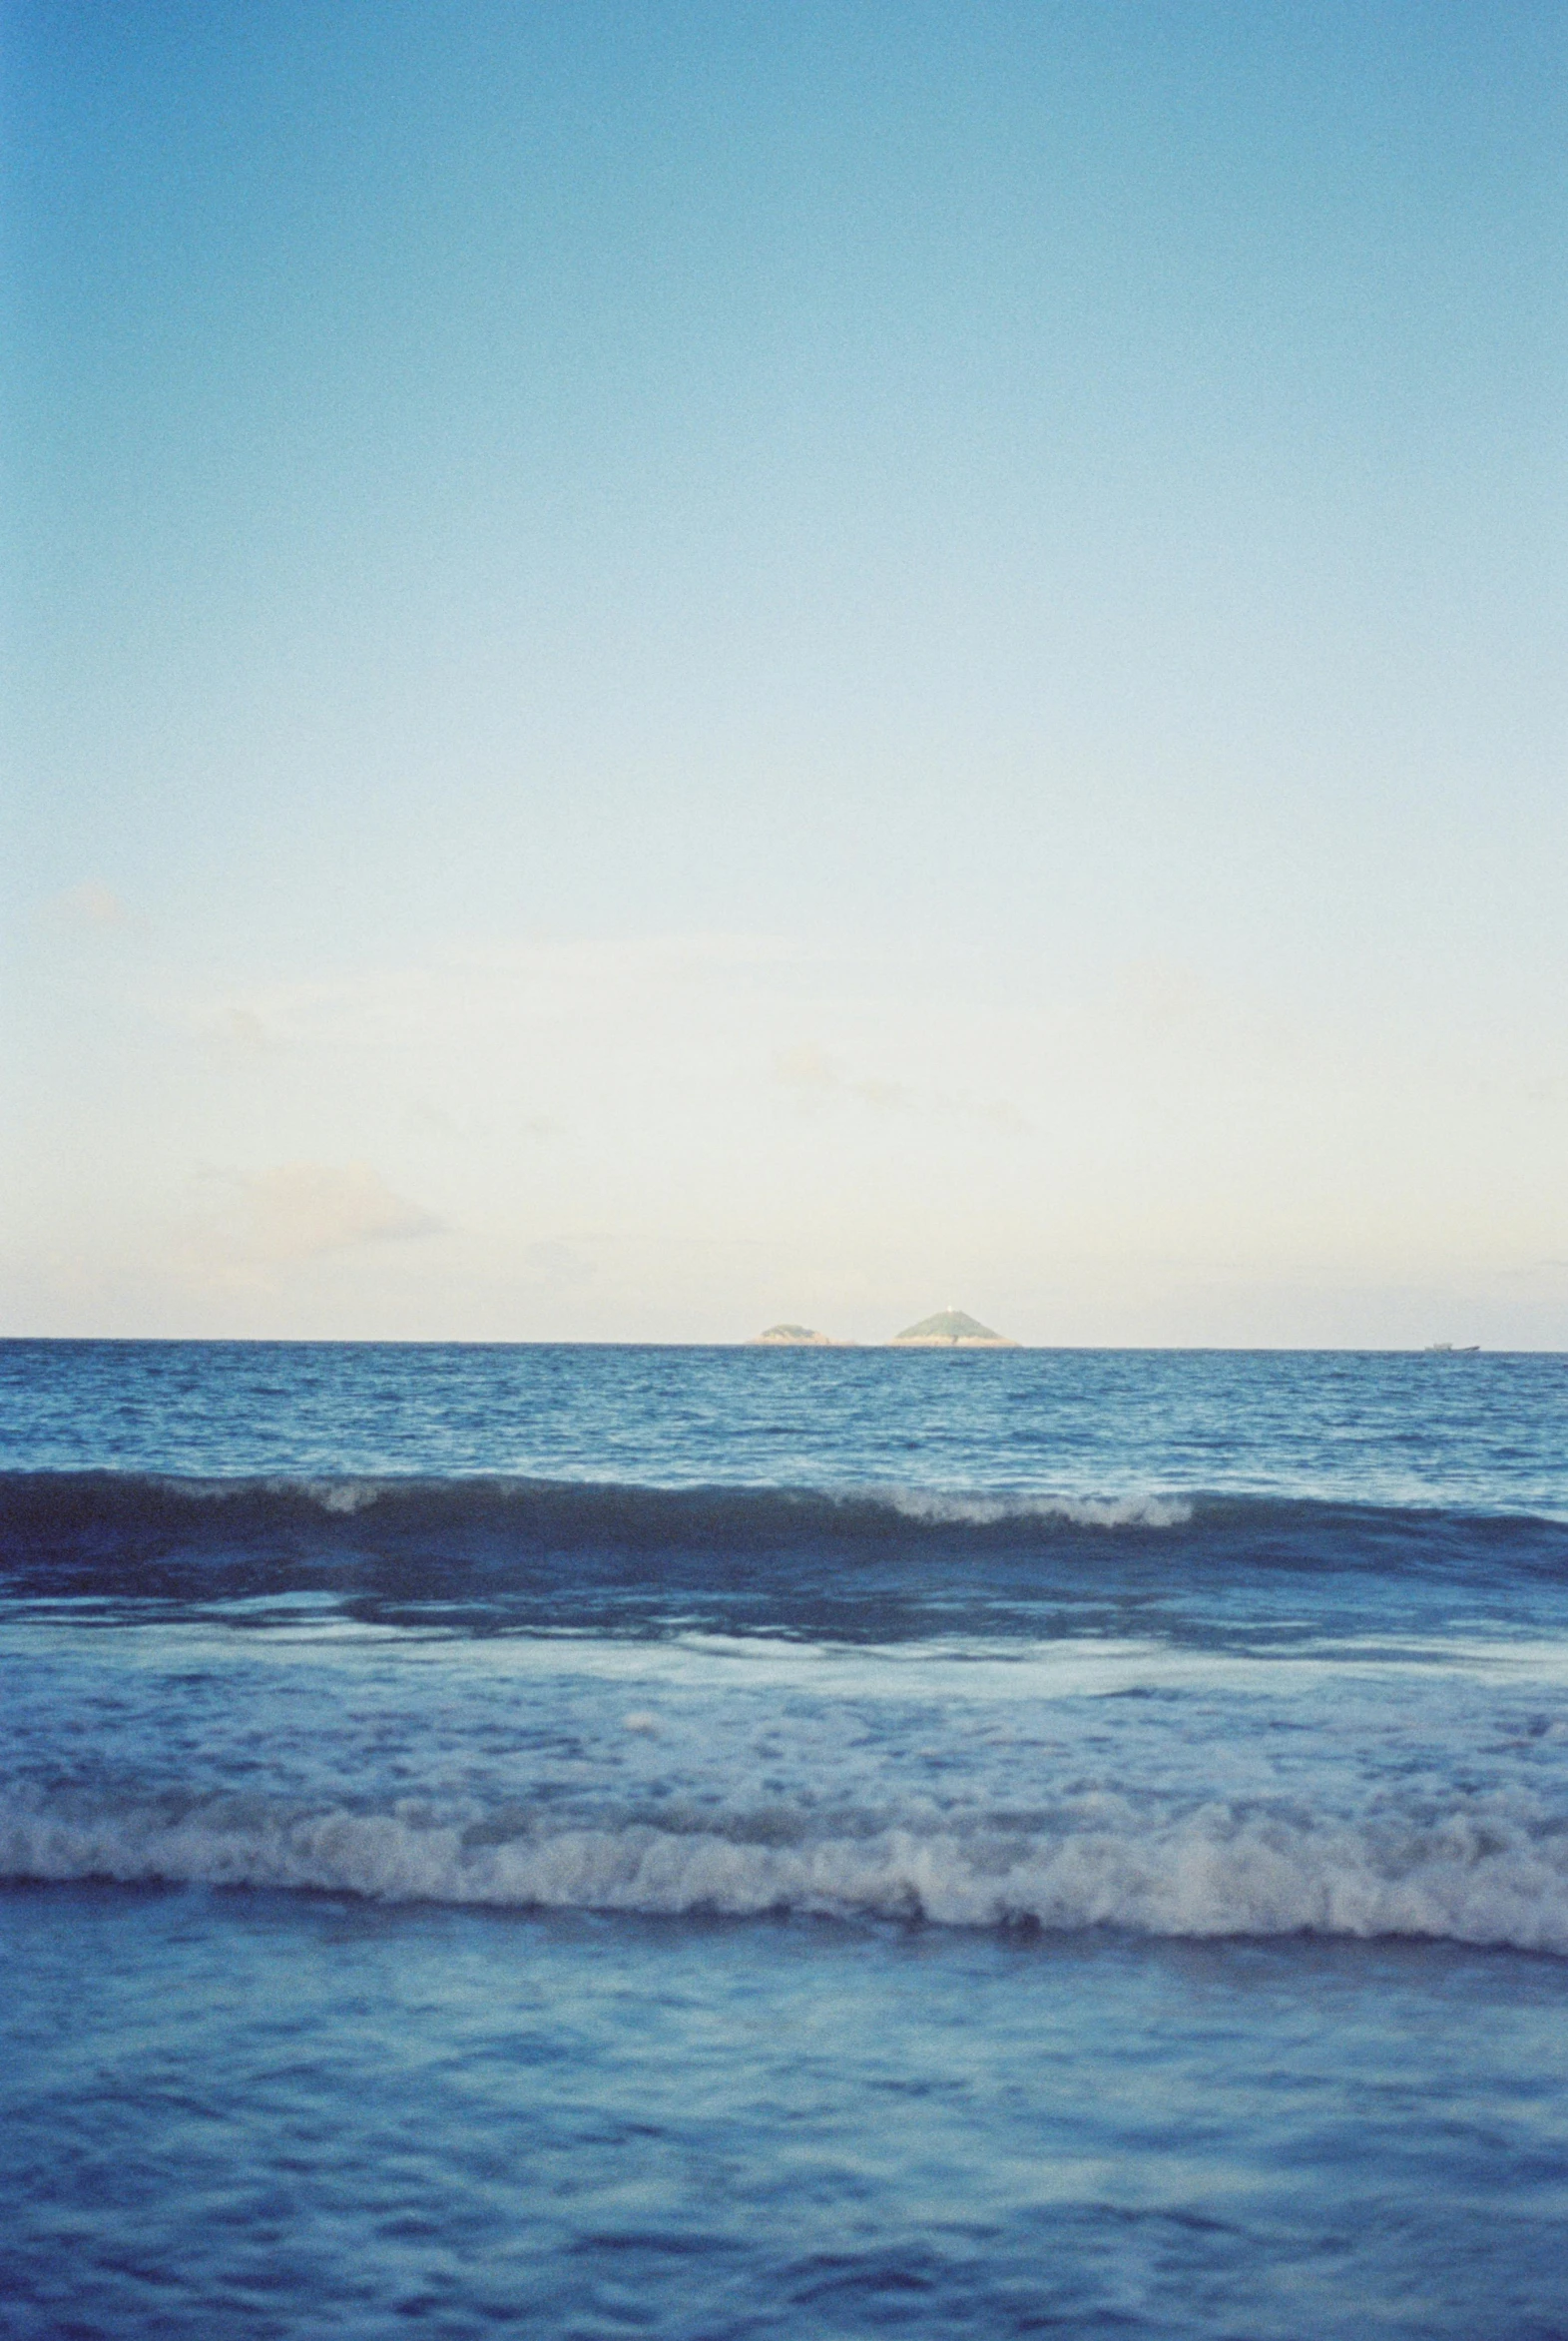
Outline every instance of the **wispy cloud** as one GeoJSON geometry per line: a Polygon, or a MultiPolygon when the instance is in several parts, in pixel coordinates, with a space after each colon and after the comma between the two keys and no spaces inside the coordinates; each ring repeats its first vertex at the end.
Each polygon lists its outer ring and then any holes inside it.
{"type": "Polygon", "coordinates": [[[262,1022],[269,1037],[288,1044],[405,1050],[428,1040],[442,1048],[484,1026],[497,1032],[525,1025],[537,1030],[563,1025],[626,1028],[688,1017],[694,1001],[730,1008],[784,989],[833,962],[778,937],[698,933],[492,944],[450,949],[425,960],[367,966],[341,974],[249,983],[241,1000],[168,988],[147,994],[145,1005],[160,1022],[195,1035],[209,1035],[239,1008],[262,1022]]]}
{"type": "Polygon", "coordinates": [[[819,1096],[836,1090],[842,1086],[842,1071],[838,1062],[813,1042],[803,1042],[776,1052],[773,1063],[774,1079],[784,1087],[806,1096],[819,1096]]]}
{"type": "Polygon", "coordinates": [[[836,1095],[856,1099],[881,1111],[908,1110],[915,1102],[913,1092],[903,1083],[852,1073],[816,1043],[807,1041],[777,1051],[773,1063],[774,1079],[805,1101],[836,1095]]]}
{"type": "Polygon", "coordinates": [[[280,1264],[356,1246],[414,1238],[438,1232],[441,1222],[420,1205],[395,1193],[372,1167],[362,1162],[339,1166],[299,1161],[274,1167],[246,1180],[238,1232],[244,1249],[254,1257],[280,1264]]]}
{"type": "Polygon", "coordinates": [[[814,1041],[804,1041],[775,1052],[772,1067],[773,1081],[794,1094],[801,1107],[806,1110],[832,1099],[855,1100],[879,1112],[900,1113],[918,1112],[935,1118],[980,1122],[1006,1135],[1022,1135],[1031,1128],[1025,1117],[1005,1100],[988,1101],[937,1091],[922,1093],[907,1083],[855,1072],[814,1041]]]}
{"type": "Polygon", "coordinates": [[[276,1037],[260,1014],[248,1006],[232,1003],[218,1010],[203,1036],[213,1045],[246,1053],[264,1052],[277,1045],[276,1037]]]}
{"type": "Polygon", "coordinates": [[[103,880],[91,878],[54,896],[51,906],[56,917],[73,926],[93,929],[128,928],[136,923],[133,912],[120,896],[103,880]]]}

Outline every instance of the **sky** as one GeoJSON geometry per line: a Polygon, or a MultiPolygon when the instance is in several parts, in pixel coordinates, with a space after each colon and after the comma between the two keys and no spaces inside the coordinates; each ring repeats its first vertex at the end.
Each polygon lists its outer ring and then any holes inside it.
{"type": "Polygon", "coordinates": [[[0,1333],[41,1335],[733,1341],[784,1318],[871,1341],[950,1303],[1031,1344],[1568,1348],[1568,962],[1564,615],[1568,17],[1556,0],[1,0],[5,695],[0,862],[0,1333]]]}

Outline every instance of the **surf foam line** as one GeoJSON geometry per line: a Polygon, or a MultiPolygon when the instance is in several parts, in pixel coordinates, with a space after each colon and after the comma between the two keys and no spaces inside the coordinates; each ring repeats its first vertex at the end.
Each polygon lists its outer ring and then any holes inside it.
{"type": "Polygon", "coordinates": [[[21,1790],[0,1803],[0,1876],[10,1883],[83,1881],[329,1892],[383,1902],[742,1918],[779,1914],[1063,1932],[1112,1927],[1157,1937],[1400,1937],[1568,1956],[1568,1821],[1521,1796],[1459,1799],[1438,1815],[1317,1820],[1214,1804],[1179,1816],[1144,1813],[1116,1797],[1087,1798],[1050,1828],[869,1826],[815,1834],[778,1814],[673,1828],[633,1819],[548,1823],[515,1807],[477,1819],[445,1817],[410,1802],[385,1811],[274,1806],[257,1797],[162,1798],[94,1810],[75,1797],[21,1790]]]}

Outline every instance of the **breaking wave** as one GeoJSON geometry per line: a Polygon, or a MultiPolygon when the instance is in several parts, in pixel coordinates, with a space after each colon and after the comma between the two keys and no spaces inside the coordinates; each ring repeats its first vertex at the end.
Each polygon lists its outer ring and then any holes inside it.
{"type": "Polygon", "coordinates": [[[11,1882],[87,1881],[329,1892],[388,1902],[743,1918],[778,1913],[1051,1932],[1111,1928],[1164,1937],[1406,1937],[1568,1956],[1568,1824],[1521,1795],[1457,1798],[1446,1811],[1341,1820],[1213,1804],[1183,1813],[1152,1813],[1112,1796],[1086,1797],[1027,1828],[1002,1818],[942,1828],[873,1821],[819,1833],[806,1815],[775,1812],[679,1825],[596,1817],[569,1824],[515,1807],[451,1816],[410,1802],[380,1811],[278,1804],[251,1796],[163,1797],[106,1807],[70,1794],[21,1791],[0,1803],[0,1876],[11,1882]]]}
{"type": "Polygon", "coordinates": [[[909,1583],[922,1566],[968,1585],[990,1572],[1038,1582],[1045,1571],[1078,1572],[1086,1583],[1115,1569],[1161,1576],[1212,1562],[1222,1570],[1402,1571],[1523,1569],[1568,1577],[1568,1521],[1442,1509],[1358,1504],[1283,1496],[1142,1491],[1027,1493],[878,1486],[657,1485],[503,1477],[186,1477],[100,1472],[0,1472],[0,1580],[25,1591],[157,1595],[310,1588],[452,1594],[497,1589],[659,1581],[677,1571],[687,1585],[793,1586],[909,1583]]]}
{"type": "Polygon", "coordinates": [[[1100,1497],[1065,1494],[964,1493],[889,1486],[831,1488],[717,1484],[665,1486],[596,1480],[546,1480],[496,1474],[450,1477],[331,1475],[199,1477],[133,1472],[0,1472],[0,1521],[15,1531],[179,1532],[193,1528],[204,1512],[234,1537],[373,1515],[386,1526],[496,1526],[573,1541],[623,1540],[641,1545],[723,1538],[795,1539],[822,1532],[886,1538],[901,1526],[1025,1530],[1056,1526],[1163,1529],[1184,1525],[1194,1516],[1192,1497],[1152,1492],[1100,1497]]]}

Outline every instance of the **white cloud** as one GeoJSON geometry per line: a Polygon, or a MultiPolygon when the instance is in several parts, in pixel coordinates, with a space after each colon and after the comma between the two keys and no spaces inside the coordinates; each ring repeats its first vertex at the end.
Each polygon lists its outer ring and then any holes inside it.
{"type": "Polygon", "coordinates": [[[134,923],[132,911],[106,882],[95,878],[83,881],[55,896],[53,906],[57,915],[74,925],[95,928],[127,927],[134,923]]]}
{"type": "Polygon", "coordinates": [[[773,1063],[774,1078],[779,1084],[795,1091],[802,1101],[836,1093],[857,1099],[881,1111],[906,1109],[916,1101],[906,1084],[872,1076],[850,1076],[837,1059],[810,1040],[775,1052],[773,1063]]]}
{"type": "Polygon", "coordinates": [[[441,1223],[421,1206],[396,1194],[369,1164],[353,1163],[343,1166],[300,1162],[270,1168],[246,1182],[242,1241],[247,1252],[274,1263],[296,1261],[348,1247],[416,1237],[436,1232],[441,1223]]]}
{"type": "Polygon", "coordinates": [[[1006,1101],[979,1102],[969,1097],[938,1092],[921,1093],[905,1082],[847,1071],[842,1062],[811,1040],[775,1051],[772,1070],[775,1082],[794,1093],[803,1111],[830,1097],[853,1099],[881,1113],[922,1112],[930,1117],[975,1120],[1007,1135],[1023,1134],[1031,1127],[1023,1116],[1006,1101]]]}
{"type": "Polygon", "coordinates": [[[228,1004],[217,1013],[205,1036],[213,1045],[248,1053],[264,1051],[275,1045],[274,1037],[262,1019],[251,1008],[237,1004],[228,1004]]]}
{"type": "Polygon", "coordinates": [[[802,1042],[777,1052],[774,1059],[774,1077],[781,1084],[806,1095],[821,1095],[842,1086],[843,1074],[838,1062],[814,1042],[802,1042]]]}
{"type": "Polygon", "coordinates": [[[872,1076],[855,1078],[848,1084],[849,1094],[879,1110],[887,1111],[907,1109],[915,1101],[906,1085],[872,1076]]]}

